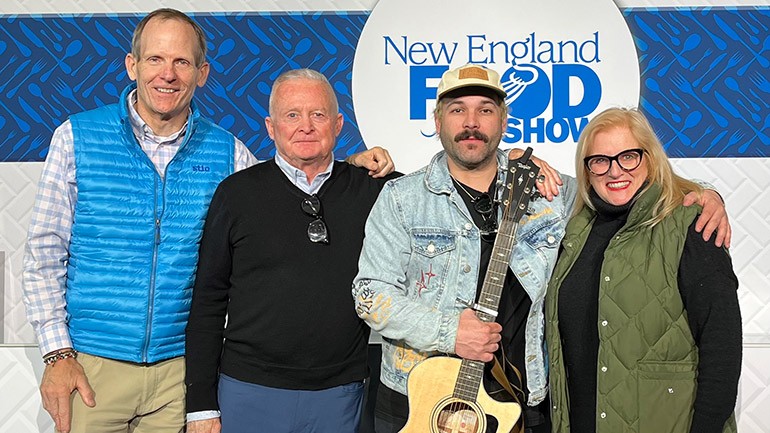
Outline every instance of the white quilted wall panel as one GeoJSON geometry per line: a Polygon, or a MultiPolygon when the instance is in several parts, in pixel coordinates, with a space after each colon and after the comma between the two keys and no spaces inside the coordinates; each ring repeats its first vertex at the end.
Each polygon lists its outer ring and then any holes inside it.
{"type": "Polygon", "coordinates": [[[43,410],[37,389],[37,385],[42,374],[42,364],[39,360],[39,353],[36,347],[9,346],[0,346],[0,369],[3,373],[0,377],[0,389],[2,389],[2,399],[0,405],[0,433],[15,433],[54,432],[53,423],[47,413],[43,410]]]}
{"type": "Polygon", "coordinates": [[[2,336],[2,343],[28,343],[36,341],[31,328],[27,322],[21,298],[21,280],[22,258],[26,236],[26,231],[33,205],[37,182],[42,168],[42,163],[1,163],[0,168],[0,251],[5,252],[4,276],[2,336]]]}

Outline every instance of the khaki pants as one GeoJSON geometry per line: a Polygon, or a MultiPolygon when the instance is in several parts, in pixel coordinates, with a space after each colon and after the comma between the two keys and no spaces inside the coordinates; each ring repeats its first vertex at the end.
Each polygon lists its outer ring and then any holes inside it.
{"type": "Polygon", "coordinates": [[[183,431],[185,423],[185,369],[184,358],[180,357],[150,365],[141,365],[107,359],[80,353],[78,359],[84,369],[89,382],[95,393],[96,406],[92,408],[86,406],[77,392],[72,394],[72,433],[179,433],[183,431]]]}

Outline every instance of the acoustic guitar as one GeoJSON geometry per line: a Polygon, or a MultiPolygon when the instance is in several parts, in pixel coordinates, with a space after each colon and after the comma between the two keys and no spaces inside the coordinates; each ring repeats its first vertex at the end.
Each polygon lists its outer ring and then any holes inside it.
{"type": "MultiPolygon", "coordinates": [[[[483,386],[484,362],[445,356],[435,356],[420,362],[410,372],[407,383],[409,414],[407,422],[400,433],[486,433],[489,422],[486,416],[491,415],[497,420],[497,433],[509,433],[520,416],[522,408],[515,402],[498,402],[489,396],[483,386]]],[[[507,173],[501,196],[503,208],[502,218],[494,244],[478,303],[473,306],[478,318],[487,323],[495,321],[519,221],[527,211],[530,200],[536,191],[534,185],[539,169],[530,159],[532,149],[528,148],[521,158],[508,161],[507,173]]]]}

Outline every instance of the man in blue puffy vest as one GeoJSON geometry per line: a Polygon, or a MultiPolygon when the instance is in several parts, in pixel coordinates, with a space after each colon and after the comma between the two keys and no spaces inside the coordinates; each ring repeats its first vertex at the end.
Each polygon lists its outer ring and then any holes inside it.
{"type": "MultiPolygon", "coordinates": [[[[30,225],[23,274],[24,299],[46,366],[41,385],[42,402],[60,432],[181,432],[185,425],[184,340],[200,239],[210,199],[222,178],[258,162],[240,140],[202,116],[192,99],[196,88],[205,85],[209,72],[204,31],[186,15],[173,9],[159,9],[146,16],[137,26],[124,64],[132,83],[121,93],[120,102],[73,115],[54,132],[43,171],[30,225]]],[[[376,177],[393,169],[387,153],[379,149],[352,161],[369,168],[376,177]]]]}

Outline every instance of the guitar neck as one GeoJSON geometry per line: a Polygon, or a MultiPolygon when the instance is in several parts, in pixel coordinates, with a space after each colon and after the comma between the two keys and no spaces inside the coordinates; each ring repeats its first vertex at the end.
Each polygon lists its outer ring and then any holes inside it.
{"type": "MultiPolygon", "coordinates": [[[[501,223],[493,248],[476,310],[476,315],[481,321],[489,323],[495,320],[508,268],[515,237],[515,224],[511,218],[506,218],[508,213],[506,212],[501,223]]],[[[464,400],[475,401],[483,376],[485,363],[479,361],[463,359],[454,391],[453,396],[464,400]]]]}
{"type": "Polygon", "coordinates": [[[475,401],[479,391],[484,371],[484,362],[472,360],[463,359],[460,368],[454,388],[453,397],[468,401],[475,401]]]}
{"type": "Polygon", "coordinates": [[[476,311],[477,316],[481,321],[489,323],[495,320],[498,309],[506,275],[509,267],[509,263],[515,237],[515,223],[511,220],[504,217],[500,225],[500,228],[496,237],[489,263],[482,287],[478,302],[479,307],[476,311]]]}
{"type": "MultiPolygon", "coordinates": [[[[520,159],[509,161],[502,197],[503,208],[502,217],[493,247],[489,263],[477,304],[475,308],[476,314],[481,321],[489,323],[496,319],[502,292],[509,265],[519,220],[525,213],[532,195],[534,182],[539,170],[530,160],[532,149],[528,148],[520,159]]],[[[463,359],[454,391],[454,397],[470,401],[474,401],[479,390],[484,370],[484,362],[463,359]]]]}

